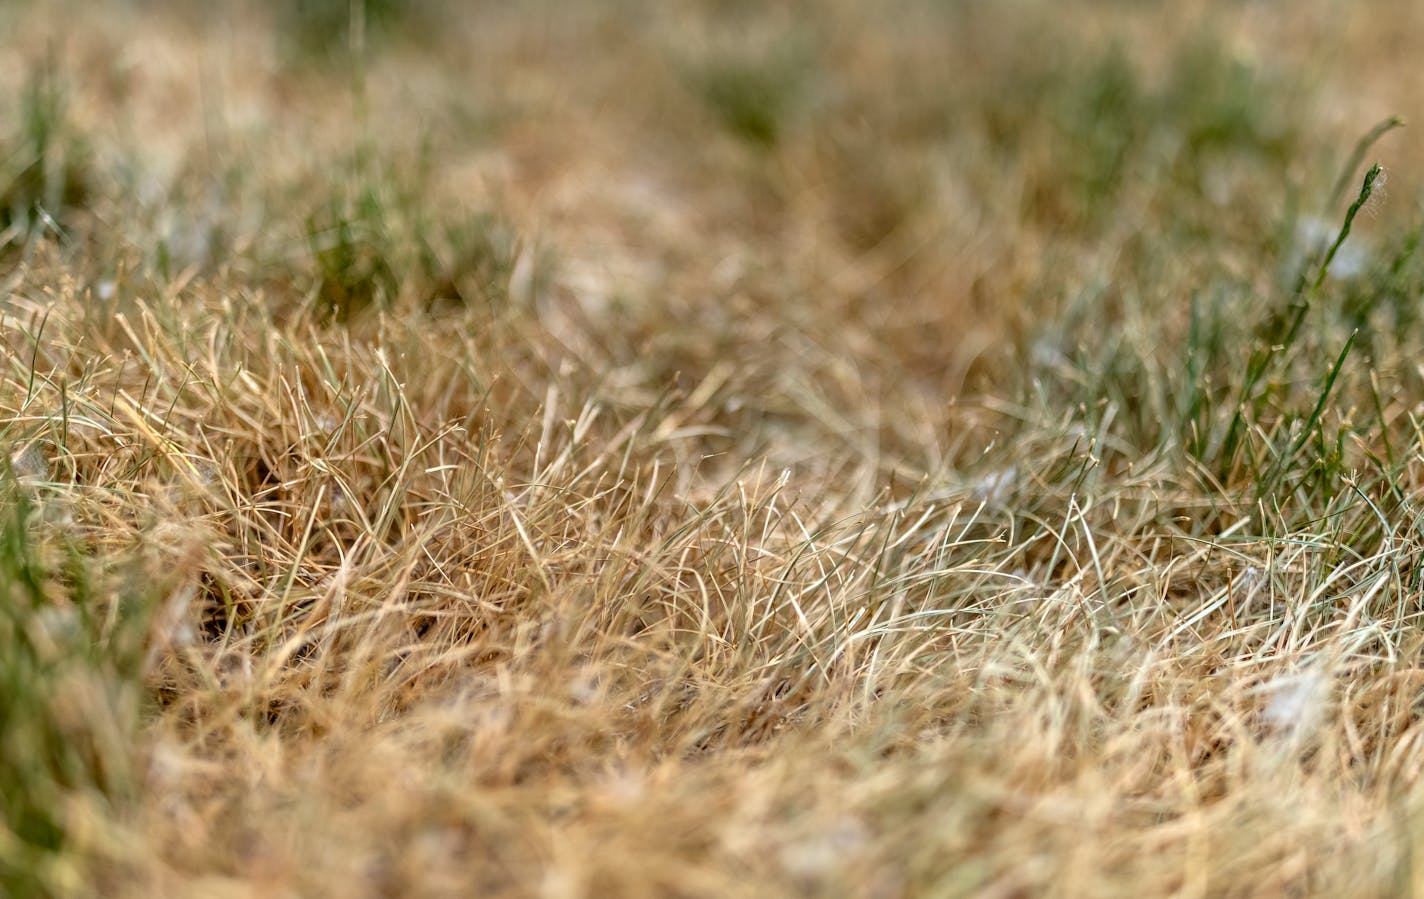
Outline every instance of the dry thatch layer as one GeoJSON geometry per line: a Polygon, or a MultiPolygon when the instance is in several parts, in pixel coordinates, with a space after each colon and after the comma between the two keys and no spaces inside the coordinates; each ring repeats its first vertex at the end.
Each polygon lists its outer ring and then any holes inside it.
{"type": "Polygon", "coordinates": [[[0,6],[0,433],[10,461],[0,506],[0,891],[19,896],[899,896],[1404,895],[1424,890],[1413,854],[1424,839],[1420,486],[1424,464],[1418,144],[1370,126],[1420,101],[1410,74],[1424,35],[1424,13],[1380,2],[1271,4],[1074,2],[558,3],[252,2],[207,11],[169,2],[0,6]],[[1361,182],[1375,158],[1391,179],[1361,182]]]}

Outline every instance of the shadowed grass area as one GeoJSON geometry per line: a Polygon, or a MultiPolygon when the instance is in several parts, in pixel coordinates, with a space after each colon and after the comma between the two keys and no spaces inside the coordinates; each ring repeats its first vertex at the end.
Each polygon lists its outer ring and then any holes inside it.
{"type": "Polygon", "coordinates": [[[908,896],[1405,895],[1418,891],[1421,740],[1421,359],[1419,155],[1389,115],[1419,102],[1408,73],[1424,17],[1379,3],[1301,2],[1289,16],[1221,1],[1176,8],[1110,2],[705,4],[344,2],[236,4],[205,17],[178,3],[92,9],[68,2],[0,10],[0,405],[0,892],[17,896],[908,896]]]}

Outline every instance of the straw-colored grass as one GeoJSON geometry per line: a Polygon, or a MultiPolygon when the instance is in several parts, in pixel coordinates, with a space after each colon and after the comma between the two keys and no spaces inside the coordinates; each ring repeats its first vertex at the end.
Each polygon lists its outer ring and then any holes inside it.
{"type": "Polygon", "coordinates": [[[22,896],[1396,896],[1424,892],[1424,652],[1423,337],[1419,146],[1382,120],[1410,112],[1424,15],[1386,3],[1232,4],[822,2],[777,4],[250,2],[202,11],[177,3],[0,6],[0,434],[9,462],[0,492],[0,894],[22,896]]]}

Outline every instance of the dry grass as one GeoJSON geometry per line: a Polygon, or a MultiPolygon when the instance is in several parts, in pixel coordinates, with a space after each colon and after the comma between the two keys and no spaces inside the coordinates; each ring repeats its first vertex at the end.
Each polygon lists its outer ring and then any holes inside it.
{"type": "Polygon", "coordinates": [[[1264,4],[960,3],[634,4],[251,3],[208,14],[154,1],[96,11],[72,2],[0,8],[0,436],[10,456],[0,507],[0,893],[17,896],[1394,896],[1424,892],[1424,758],[1420,616],[1424,569],[1419,154],[1407,131],[1382,136],[1330,197],[1358,137],[1389,113],[1409,113],[1424,16],[1383,2],[1299,2],[1285,15],[1264,4]],[[1389,171],[1327,271],[1323,259],[1373,158],[1389,171]]]}

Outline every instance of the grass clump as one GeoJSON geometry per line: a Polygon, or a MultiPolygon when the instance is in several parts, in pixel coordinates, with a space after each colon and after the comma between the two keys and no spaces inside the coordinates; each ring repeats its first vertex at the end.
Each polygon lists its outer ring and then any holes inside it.
{"type": "Polygon", "coordinates": [[[315,309],[325,318],[342,322],[367,312],[389,309],[403,302],[428,306],[435,303],[454,303],[489,309],[504,301],[521,255],[526,252],[510,224],[493,211],[429,210],[423,207],[422,174],[402,179],[382,170],[367,172],[362,165],[348,187],[332,191],[320,208],[306,218],[305,229],[313,270],[315,309]]]}
{"type": "Polygon", "coordinates": [[[383,202],[375,191],[369,188],[361,191],[350,201],[340,205],[335,201],[307,221],[308,240],[317,268],[316,299],[321,308],[339,320],[373,306],[387,304],[395,299],[399,287],[391,253],[391,236],[383,202]]]}
{"type": "Polygon", "coordinates": [[[712,51],[701,63],[694,66],[687,77],[693,92],[720,125],[731,135],[748,145],[765,150],[775,147],[805,110],[814,80],[814,59],[805,42],[788,37],[765,40],[766,47],[741,46],[712,51]]]}

